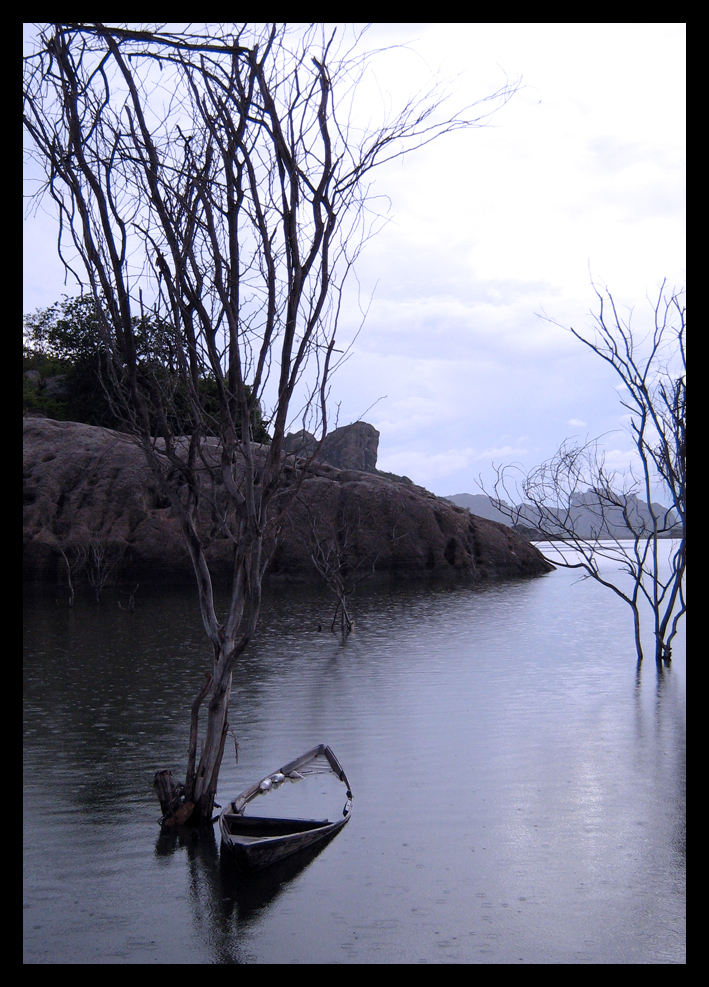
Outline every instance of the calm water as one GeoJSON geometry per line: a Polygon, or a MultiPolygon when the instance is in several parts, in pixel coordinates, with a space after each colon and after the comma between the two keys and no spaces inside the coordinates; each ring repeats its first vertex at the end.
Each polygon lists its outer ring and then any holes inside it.
{"type": "Polygon", "coordinates": [[[65,594],[26,595],[24,721],[24,960],[29,963],[386,963],[685,962],[685,637],[675,643],[673,667],[658,680],[652,661],[637,676],[628,609],[606,590],[561,569],[543,578],[478,591],[370,588],[354,597],[356,629],[346,642],[316,626],[330,627],[331,598],[313,591],[269,597],[259,638],[235,676],[231,722],[240,745],[237,765],[231,740],[224,759],[218,801],[224,803],[260,777],[319,742],[329,742],[347,771],[355,797],[352,820],[320,854],[248,880],[220,859],[218,836],[194,842],[160,838],[151,776],[161,766],[184,776],[190,702],[202,683],[209,656],[192,590],[138,592],[135,613],[124,612],[108,592],[98,608],[88,596],[69,611],[65,594]]]}

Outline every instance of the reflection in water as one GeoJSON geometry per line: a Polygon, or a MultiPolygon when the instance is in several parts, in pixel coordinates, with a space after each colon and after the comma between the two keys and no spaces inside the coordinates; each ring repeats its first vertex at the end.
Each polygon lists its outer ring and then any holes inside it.
{"type": "Polygon", "coordinates": [[[220,858],[221,899],[225,917],[233,917],[241,924],[247,923],[256,917],[259,912],[272,904],[278,895],[286,889],[287,885],[305,870],[340,833],[335,832],[321,842],[300,850],[274,865],[255,872],[244,872],[230,854],[224,852],[220,858]]]}
{"type": "Polygon", "coordinates": [[[224,963],[248,962],[248,958],[238,946],[239,935],[259,920],[260,913],[274,905],[276,901],[338,835],[334,834],[314,846],[308,847],[266,869],[252,873],[243,871],[231,854],[219,853],[214,829],[209,827],[197,829],[180,827],[170,830],[163,827],[156,843],[155,856],[166,857],[178,853],[184,855],[189,873],[190,903],[193,917],[208,936],[215,962],[224,963]]]}
{"type": "Polygon", "coordinates": [[[649,663],[637,678],[627,608],[600,588],[561,570],[539,579],[475,592],[464,588],[370,589],[356,598],[356,631],[345,641],[316,629],[330,605],[329,596],[308,591],[275,594],[267,601],[260,635],[235,674],[230,721],[239,742],[240,763],[226,753],[217,798],[224,805],[257,778],[319,742],[330,743],[344,765],[358,800],[353,819],[334,841],[247,878],[222,858],[215,830],[159,834],[152,776],[159,766],[183,774],[192,701],[210,658],[192,588],[137,598],[135,614],[118,609],[107,596],[98,607],[83,601],[71,610],[48,595],[26,598],[24,705],[25,962],[179,963],[292,962],[684,962],[685,840],[685,680],[683,639],[676,641],[673,665],[659,679],[649,663]]]}

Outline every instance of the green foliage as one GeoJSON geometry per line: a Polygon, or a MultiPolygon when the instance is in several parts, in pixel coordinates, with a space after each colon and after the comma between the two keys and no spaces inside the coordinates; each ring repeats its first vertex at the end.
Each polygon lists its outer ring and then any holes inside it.
{"type": "Polygon", "coordinates": [[[74,363],[83,359],[93,359],[101,348],[98,318],[93,297],[86,295],[73,298],[67,298],[45,309],[41,309],[23,318],[23,330],[26,344],[29,348],[42,355],[74,363]]]}
{"type": "MultiPolygon", "coordinates": [[[[67,299],[45,308],[23,318],[23,413],[43,415],[58,420],[69,420],[121,430],[123,425],[113,412],[102,380],[107,380],[107,355],[101,338],[99,318],[93,296],[85,295],[67,299]]],[[[169,341],[169,328],[152,320],[136,321],[136,337],[140,368],[144,370],[143,383],[150,389],[170,394],[168,415],[175,434],[190,434],[192,417],[184,386],[174,368],[174,360],[169,341]]],[[[217,434],[220,413],[216,379],[206,374],[199,382],[200,403],[211,434],[217,434]]],[[[258,407],[252,415],[251,427],[254,440],[268,445],[270,438],[258,407]]]]}
{"type": "Polygon", "coordinates": [[[23,373],[31,372],[31,376],[23,376],[23,414],[35,414],[58,420],[67,420],[66,402],[58,400],[45,392],[46,380],[66,372],[67,368],[62,362],[23,347],[23,373]]]}
{"type": "Polygon", "coordinates": [[[105,366],[105,355],[100,339],[98,319],[93,298],[87,295],[66,299],[45,309],[41,309],[23,318],[23,413],[39,413],[58,420],[69,420],[118,429],[120,424],[113,413],[101,382],[100,368],[105,366]],[[28,370],[36,372],[29,381],[26,374],[28,370]]]}

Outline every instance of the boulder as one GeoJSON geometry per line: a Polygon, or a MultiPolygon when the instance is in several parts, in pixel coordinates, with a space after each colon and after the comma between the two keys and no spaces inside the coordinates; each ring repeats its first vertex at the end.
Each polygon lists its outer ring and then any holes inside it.
{"type": "Polygon", "coordinates": [[[284,441],[284,447],[286,454],[291,455],[303,459],[310,459],[315,453],[317,446],[317,439],[313,434],[304,429],[300,431],[286,435],[284,441]]]}
{"type": "MultiPolygon", "coordinates": [[[[317,462],[323,462],[341,469],[347,469],[368,472],[375,472],[376,468],[379,437],[380,433],[369,423],[360,421],[338,428],[328,434],[316,456],[317,462]]],[[[284,446],[287,453],[302,458],[310,458],[314,454],[317,447],[317,438],[304,429],[296,433],[292,433],[286,436],[284,446]]]]}
{"type": "Polygon", "coordinates": [[[25,380],[33,387],[39,388],[41,381],[41,376],[38,370],[30,370],[23,373],[23,375],[25,380]]]}
{"type": "Polygon", "coordinates": [[[60,401],[65,401],[71,396],[67,384],[68,374],[59,374],[46,378],[44,385],[44,396],[50,398],[60,401]]]}
{"type": "MultiPolygon", "coordinates": [[[[414,484],[405,484],[376,473],[317,464],[304,474],[295,456],[285,463],[287,478],[302,480],[299,492],[285,521],[268,570],[268,579],[289,582],[319,581],[311,556],[315,541],[338,548],[350,572],[374,571],[378,576],[405,579],[457,579],[475,583],[543,574],[551,569],[537,549],[509,527],[473,515],[414,484]]],[[[176,515],[146,463],[142,450],[126,435],[105,428],[48,419],[24,418],[23,527],[25,577],[41,580],[65,579],[64,556],[94,542],[121,561],[120,576],[125,579],[192,580],[193,572],[176,515]]],[[[230,541],[206,510],[200,520],[210,566],[217,579],[229,579],[233,549],[230,541]]],[[[367,441],[350,445],[367,461],[367,441]]]]}

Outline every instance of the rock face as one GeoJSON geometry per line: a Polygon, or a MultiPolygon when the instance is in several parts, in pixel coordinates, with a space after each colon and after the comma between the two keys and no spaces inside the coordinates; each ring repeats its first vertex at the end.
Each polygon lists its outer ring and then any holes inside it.
{"type": "MultiPolygon", "coordinates": [[[[376,468],[378,445],[380,433],[370,424],[360,421],[336,429],[327,435],[316,457],[318,461],[338,468],[370,472],[375,472],[376,468]]],[[[284,445],[287,453],[303,458],[310,458],[315,451],[317,444],[315,436],[305,430],[286,436],[284,445]]]]}
{"type": "MultiPolygon", "coordinates": [[[[454,578],[472,582],[539,575],[551,568],[532,545],[508,527],[475,516],[413,484],[401,483],[364,470],[341,470],[323,463],[307,475],[284,525],[269,568],[269,579],[290,582],[320,581],[311,559],[314,531],[321,543],[344,549],[350,570],[373,570],[380,576],[408,579],[454,578]]],[[[120,560],[119,579],[193,579],[193,572],[176,517],[145,462],[142,451],[125,435],[106,429],[76,423],[30,418],[24,420],[24,565],[26,578],[55,581],[65,579],[65,562],[62,554],[93,543],[120,560]]],[[[231,568],[231,541],[205,517],[204,534],[210,540],[207,555],[216,578],[227,578],[231,568]]],[[[351,446],[366,459],[366,442],[351,446]]]]}

